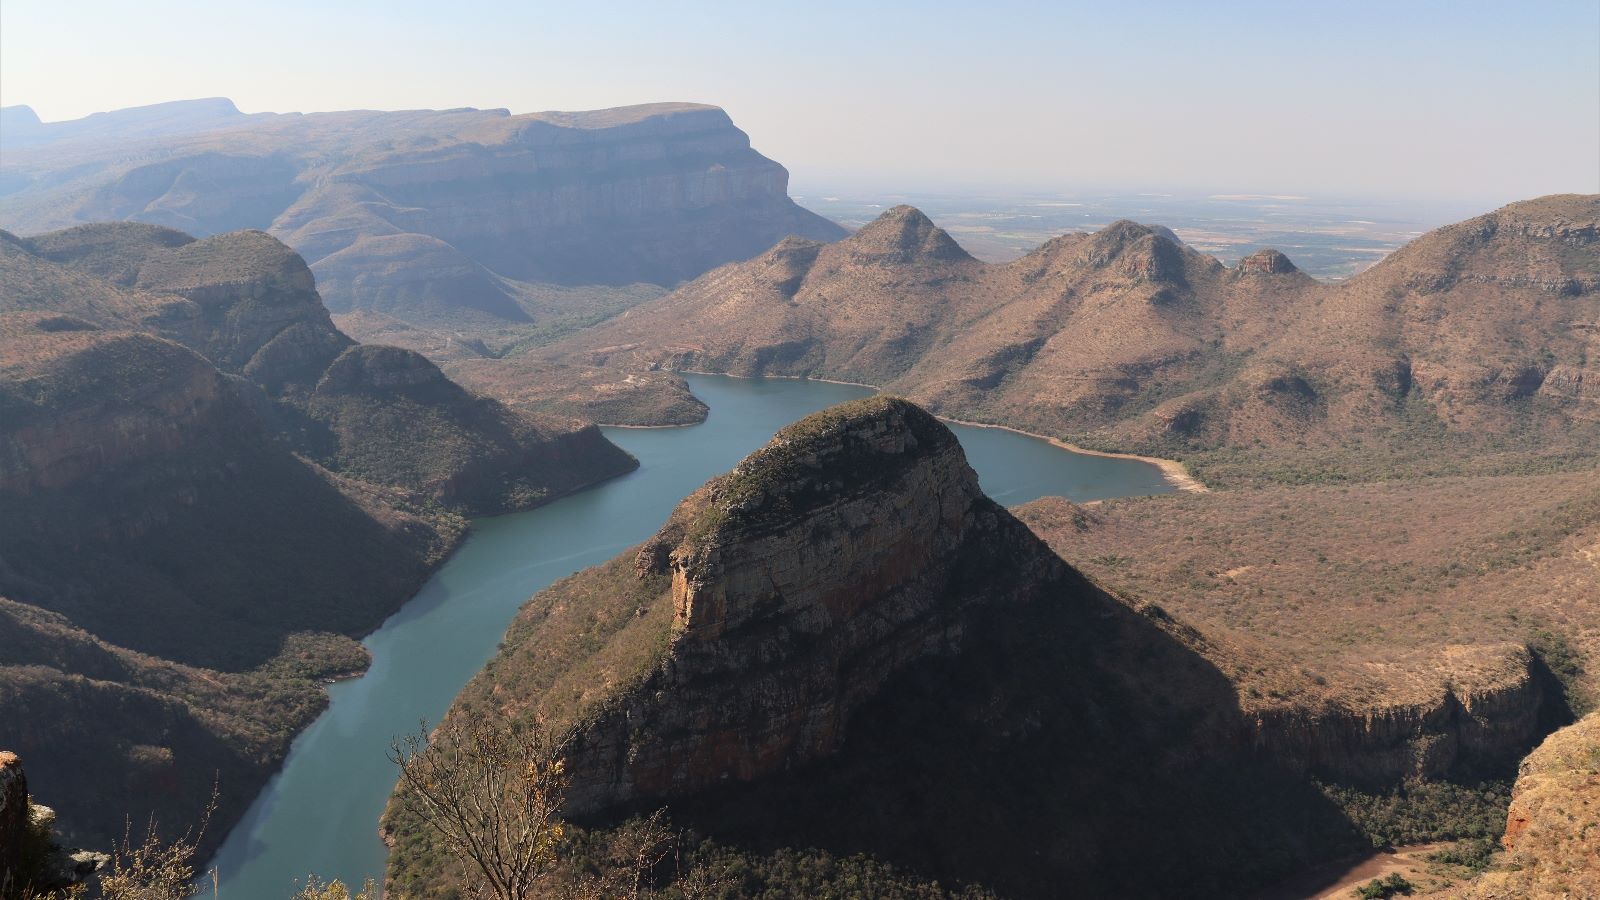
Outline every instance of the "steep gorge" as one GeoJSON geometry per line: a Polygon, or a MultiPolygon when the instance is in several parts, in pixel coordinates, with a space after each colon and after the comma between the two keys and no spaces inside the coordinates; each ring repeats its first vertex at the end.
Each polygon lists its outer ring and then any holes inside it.
{"type": "MultiPolygon", "coordinates": [[[[1307,776],[1383,784],[1510,764],[1538,739],[1542,694],[1524,652],[1521,672],[1462,685],[1437,704],[1297,713],[1294,704],[1250,703],[1241,696],[1227,635],[1197,630],[1155,605],[1110,595],[1070,567],[1021,522],[982,495],[953,435],[926,412],[902,400],[878,397],[827,410],[780,431],[771,443],[685,501],[651,541],[611,562],[558,583],[529,601],[509,631],[502,651],[458,697],[451,717],[497,710],[575,726],[568,811],[588,825],[667,805],[676,823],[757,856],[808,846],[843,856],[861,852],[948,884],[979,883],[1008,896],[1052,896],[1069,883],[1090,894],[1221,896],[1353,845],[1352,827],[1307,776]]],[[[439,896],[449,885],[425,829],[392,809],[390,887],[405,896],[439,896]]]]}

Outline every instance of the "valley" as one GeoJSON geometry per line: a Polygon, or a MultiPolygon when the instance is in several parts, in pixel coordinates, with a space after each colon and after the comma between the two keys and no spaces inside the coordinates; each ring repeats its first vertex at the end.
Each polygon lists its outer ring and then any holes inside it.
{"type": "Polygon", "coordinates": [[[1196,898],[1517,900],[1600,896],[1600,200],[1586,125],[1599,61],[1561,12],[1252,9],[1171,7],[1133,18],[1088,6],[947,18],[941,10],[580,7],[487,10],[471,2],[446,10],[211,12],[146,22],[108,6],[59,31],[39,9],[4,8],[0,170],[0,900],[590,900],[1196,898]],[[184,91],[150,94],[178,62],[184,91]]]}
{"type": "MultiPolygon", "coordinates": [[[[493,653],[510,620],[530,595],[649,536],[678,500],[710,475],[727,468],[785,424],[815,410],[869,393],[859,388],[783,379],[750,380],[690,375],[694,391],[711,408],[706,423],[680,430],[608,430],[608,436],[642,462],[639,471],[528,513],[475,521],[471,536],[410,602],[364,642],[374,662],[363,677],[331,686],[329,710],[298,740],[283,769],[260,795],[214,860],[229,897],[280,898],[290,885],[284,874],[304,868],[351,883],[382,874],[386,853],[374,825],[393,786],[392,772],[382,761],[390,740],[425,718],[436,722],[459,690],[493,653]]],[[[987,491],[1012,503],[1061,494],[1083,501],[1170,489],[1152,467],[1136,462],[1076,456],[1030,438],[990,430],[963,429],[958,430],[987,491]]]]}

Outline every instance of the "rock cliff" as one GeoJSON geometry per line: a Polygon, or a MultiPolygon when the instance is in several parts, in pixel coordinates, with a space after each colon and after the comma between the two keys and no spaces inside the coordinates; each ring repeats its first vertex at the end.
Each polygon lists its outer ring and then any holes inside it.
{"type": "Polygon", "coordinates": [[[1487,874],[1447,894],[1462,900],[1519,900],[1523,898],[1570,898],[1600,896],[1600,714],[1591,714],[1574,724],[1549,736],[1523,763],[1516,781],[1502,845],[1505,851],[1487,874]]]}
{"type": "MultiPolygon", "coordinates": [[[[1011,896],[1053,896],[1068,882],[1089,894],[1229,896],[1262,878],[1352,845],[1352,828],[1307,776],[1359,779],[1385,785],[1453,770],[1484,757],[1504,765],[1537,738],[1541,694],[1528,653],[1486,661],[1476,682],[1463,678],[1434,705],[1424,696],[1413,710],[1294,718],[1294,704],[1245,699],[1230,647],[1154,605],[1108,594],[1074,570],[1010,513],[983,496],[954,436],[923,410],[903,400],[877,397],[829,409],[780,431],[770,444],[684,501],[652,540],[606,564],[556,584],[530,601],[509,630],[503,649],[458,697],[451,717],[497,710],[576,729],[566,764],[569,814],[592,827],[662,805],[695,833],[760,854],[784,847],[816,847],[841,855],[863,852],[953,884],[976,882],[1011,896]],[[1161,861],[1148,859],[1151,840],[1164,848],[1161,861]]],[[[445,893],[426,831],[400,814],[390,816],[391,887],[405,897],[445,893]]]]}
{"type": "Polygon", "coordinates": [[[722,263],[752,256],[790,233],[831,241],[845,231],[787,198],[787,171],[751,148],[749,139],[718,107],[672,102],[589,112],[510,115],[504,110],[365,112],[248,116],[196,102],[92,117],[77,123],[23,124],[9,147],[2,172],[16,188],[0,199],[0,225],[29,232],[106,219],[137,219],[205,236],[242,228],[267,229],[301,253],[317,273],[332,309],[372,308],[422,320],[526,322],[519,286],[536,282],[601,285],[674,284],[722,263]],[[121,150],[132,139],[142,151],[130,156],[121,150]]]}
{"type": "Polygon", "coordinates": [[[105,854],[89,851],[71,851],[61,846],[56,832],[54,811],[31,801],[21,761],[12,751],[0,750],[0,897],[29,897],[45,895],[83,885],[110,860],[105,854]]]}
{"type": "Polygon", "coordinates": [[[845,740],[849,717],[901,669],[925,657],[959,651],[969,607],[1030,602],[1048,581],[1065,577],[1027,534],[984,496],[952,433],[905,401],[873,399],[792,425],[728,475],[685,501],[658,535],[637,553],[638,577],[670,579],[673,639],[670,658],[655,673],[587,726],[573,761],[570,807],[580,814],[631,802],[651,803],[704,790],[728,780],[748,781],[805,765],[830,754],[845,740]]]}

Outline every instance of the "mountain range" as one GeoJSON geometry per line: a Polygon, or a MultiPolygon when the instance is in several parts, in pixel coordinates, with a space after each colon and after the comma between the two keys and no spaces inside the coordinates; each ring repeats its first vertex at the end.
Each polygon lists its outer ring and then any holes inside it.
{"type": "Polygon", "coordinates": [[[40,123],[27,107],[8,107],[0,179],[0,227],[27,233],[119,218],[163,225],[203,237],[239,229],[265,229],[300,253],[311,267],[331,311],[370,309],[421,321],[529,326],[545,285],[625,286],[637,282],[670,286],[717,265],[754,255],[789,233],[830,241],[845,234],[842,228],[797,206],[787,197],[787,171],[751,148],[748,137],[716,106],[664,103],[596,111],[510,114],[504,109],[244,115],[224,99],[211,99],[116,111],[61,123],[40,123]]]}
{"type": "Polygon", "coordinates": [[[789,238],[754,259],[721,267],[664,296],[533,353],[546,361],[632,370],[686,370],[824,378],[869,383],[906,395],[945,415],[1008,425],[1092,445],[1184,456],[1204,465],[1208,451],[1336,448],[1402,434],[1409,440],[1516,434],[1563,447],[1580,446],[1600,421],[1599,196],[1562,195],[1527,201],[1426,234],[1355,278],[1336,284],[1317,283],[1275,250],[1258,251],[1231,269],[1189,248],[1166,229],[1122,220],[1097,232],[1062,235],[1011,264],[980,263],[913,207],[897,207],[836,244],[789,238]]]}

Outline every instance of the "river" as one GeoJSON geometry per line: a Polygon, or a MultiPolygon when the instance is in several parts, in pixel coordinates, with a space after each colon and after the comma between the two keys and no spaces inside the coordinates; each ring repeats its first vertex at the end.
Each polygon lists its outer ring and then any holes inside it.
{"type": "MultiPolygon", "coordinates": [[[[705,424],[683,428],[606,430],[609,437],[641,460],[637,471],[529,512],[477,520],[468,539],[410,601],[364,641],[373,659],[366,675],[330,686],[330,708],[297,738],[281,772],[267,784],[212,861],[220,875],[220,895],[228,900],[284,900],[309,873],[355,885],[370,876],[381,882],[386,851],[377,834],[377,821],[396,778],[385,754],[393,737],[418,730],[420,720],[437,721],[459,690],[491,657],[512,617],[528,597],[557,579],[606,560],[650,536],[682,498],[765,443],[777,429],[809,413],[872,392],[860,387],[801,380],[687,376],[692,389],[711,409],[705,424]]],[[[987,494],[1008,506],[1051,495],[1086,500],[1164,492],[1173,489],[1154,466],[1138,461],[1070,453],[1043,440],[1003,430],[953,426],[987,494]]]]}

